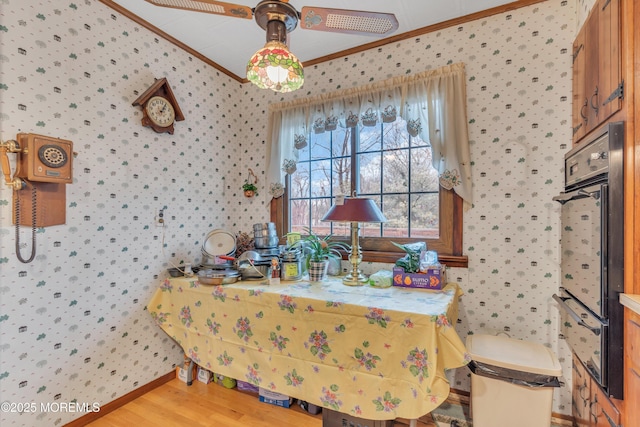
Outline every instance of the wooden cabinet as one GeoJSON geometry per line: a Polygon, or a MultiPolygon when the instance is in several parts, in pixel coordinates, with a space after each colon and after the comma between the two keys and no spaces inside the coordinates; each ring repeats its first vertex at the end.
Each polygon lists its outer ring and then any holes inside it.
{"type": "Polygon", "coordinates": [[[587,115],[588,111],[588,104],[585,91],[586,87],[586,58],[585,48],[586,26],[583,26],[573,43],[572,58],[573,56],[572,81],[572,118],[573,140],[574,144],[585,136],[588,119],[587,115]]]}
{"type": "Polygon", "coordinates": [[[595,380],[590,377],[586,369],[578,359],[574,355],[573,362],[572,400],[574,423],[574,427],[613,427],[621,425],[621,415],[619,410],[600,388],[595,380]]]}
{"type": "Polygon", "coordinates": [[[582,364],[581,364],[574,355],[573,361],[572,378],[572,411],[574,419],[574,427],[587,427],[589,424],[590,378],[582,364]]]}
{"type": "Polygon", "coordinates": [[[621,45],[620,0],[599,0],[598,5],[598,11],[599,15],[598,24],[598,85],[595,90],[597,101],[597,124],[602,123],[621,108],[622,100],[622,94],[621,45]]]}
{"type": "Polygon", "coordinates": [[[606,396],[596,384],[592,382],[590,415],[592,427],[606,427],[621,426],[621,414],[617,407],[613,405],[612,401],[606,396]]]}
{"type": "Polygon", "coordinates": [[[592,130],[600,125],[621,108],[622,89],[621,66],[620,19],[620,0],[598,0],[578,34],[573,44],[573,77],[572,114],[573,144],[577,143],[592,130]]]}
{"type": "Polygon", "coordinates": [[[629,309],[625,309],[625,391],[624,389],[625,397],[625,426],[632,426],[640,424],[640,316],[629,309]]]}

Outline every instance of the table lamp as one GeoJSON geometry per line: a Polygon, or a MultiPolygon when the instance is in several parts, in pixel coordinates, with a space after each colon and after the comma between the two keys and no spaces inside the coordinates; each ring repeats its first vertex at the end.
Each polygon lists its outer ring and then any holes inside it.
{"type": "Polygon", "coordinates": [[[359,241],[359,223],[363,222],[370,223],[377,223],[386,222],[387,220],[376,204],[373,199],[356,197],[346,198],[342,196],[338,196],[335,203],[329,210],[322,219],[322,221],[335,222],[349,222],[351,225],[351,248],[349,256],[349,260],[352,266],[352,270],[348,275],[343,278],[343,284],[350,286],[361,286],[366,283],[367,277],[360,271],[359,266],[362,260],[362,256],[359,241]]]}

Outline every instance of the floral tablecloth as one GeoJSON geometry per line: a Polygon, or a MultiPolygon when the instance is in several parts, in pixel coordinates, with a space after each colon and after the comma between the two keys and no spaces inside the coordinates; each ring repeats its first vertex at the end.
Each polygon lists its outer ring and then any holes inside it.
{"type": "Polygon", "coordinates": [[[453,326],[458,316],[458,299],[462,293],[455,283],[449,284],[440,292],[401,288],[346,287],[339,279],[330,279],[322,283],[284,282],[278,285],[268,285],[247,281],[221,286],[202,285],[194,278],[171,278],[162,283],[148,304],[147,309],[161,328],[180,345],[192,360],[211,371],[324,407],[366,419],[381,420],[399,417],[416,419],[439,406],[449,395],[449,385],[443,370],[465,365],[470,359],[453,326]]]}

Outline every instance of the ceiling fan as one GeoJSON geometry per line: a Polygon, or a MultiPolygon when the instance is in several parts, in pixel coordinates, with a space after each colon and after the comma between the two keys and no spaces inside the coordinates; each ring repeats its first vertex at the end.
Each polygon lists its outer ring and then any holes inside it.
{"type": "Polygon", "coordinates": [[[247,6],[212,0],[144,0],[150,3],[159,6],[247,19],[254,18],[260,27],[266,31],[266,45],[251,58],[247,66],[247,79],[262,88],[267,88],[280,92],[287,92],[298,89],[304,81],[302,67],[299,61],[287,48],[287,34],[295,29],[300,22],[300,29],[384,37],[398,29],[398,23],[395,14],[364,11],[304,6],[300,13],[285,0],[261,0],[253,9],[247,6]]]}

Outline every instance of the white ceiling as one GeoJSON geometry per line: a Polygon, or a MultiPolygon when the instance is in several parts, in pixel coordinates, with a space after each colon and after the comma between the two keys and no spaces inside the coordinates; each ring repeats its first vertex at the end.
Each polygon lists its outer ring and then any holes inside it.
{"type": "MultiPolygon", "coordinates": [[[[254,20],[249,20],[155,6],[143,0],[111,0],[186,45],[230,72],[239,78],[244,79],[246,75],[245,67],[248,60],[265,42],[265,33],[254,20]]],[[[292,0],[288,2],[299,11],[304,6],[310,6],[394,13],[399,23],[399,28],[391,37],[460,17],[511,3],[516,6],[520,3],[531,4],[531,1],[492,0],[302,0],[292,0]]],[[[354,35],[305,30],[298,28],[289,33],[289,46],[291,51],[303,62],[319,58],[380,40],[376,37],[354,35]]],[[[239,0],[235,3],[253,8],[260,0],[239,0]]],[[[108,5],[110,1],[102,1],[108,5]]]]}

